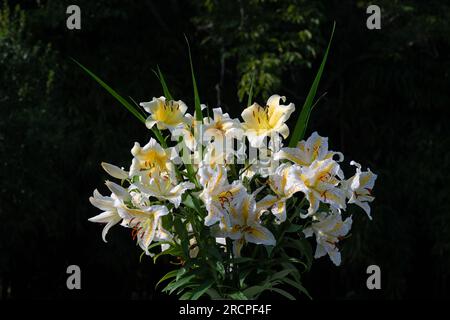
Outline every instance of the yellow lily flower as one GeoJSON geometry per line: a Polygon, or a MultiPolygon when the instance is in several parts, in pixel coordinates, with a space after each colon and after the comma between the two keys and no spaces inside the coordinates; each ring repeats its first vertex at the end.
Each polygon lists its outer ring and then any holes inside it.
{"type": "Polygon", "coordinates": [[[256,148],[261,147],[266,136],[270,137],[279,134],[286,139],[289,134],[289,129],[285,122],[289,119],[290,115],[294,112],[295,108],[294,104],[284,105],[279,104],[280,98],[283,102],[287,99],[278,95],[272,95],[268,100],[266,106],[263,107],[255,103],[243,111],[241,115],[244,121],[243,127],[251,145],[256,148]]]}
{"type": "Polygon", "coordinates": [[[329,159],[324,160],[315,160],[311,165],[306,167],[294,165],[291,168],[290,178],[288,182],[290,188],[297,188],[304,193],[310,205],[307,215],[301,215],[305,218],[315,213],[319,207],[319,202],[329,203],[332,208],[339,209],[345,209],[345,195],[344,191],[337,187],[340,181],[336,176],[343,180],[343,173],[336,161],[329,159]]]}
{"type": "Polygon", "coordinates": [[[175,101],[171,100],[167,100],[164,96],[158,98],[154,97],[151,102],[143,102],[139,104],[150,114],[146,121],[146,126],[150,129],[156,124],[158,129],[162,130],[167,129],[171,130],[175,128],[179,125],[184,123],[185,120],[184,115],[187,110],[187,106],[181,100],[175,101]]]}
{"type": "Polygon", "coordinates": [[[344,221],[342,221],[342,217],[340,213],[329,214],[322,212],[314,215],[312,225],[304,230],[305,237],[310,237],[315,233],[317,245],[314,258],[315,257],[316,259],[328,254],[333,263],[337,266],[339,266],[341,262],[341,255],[336,245],[343,237],[347,235],[351,228],[353,218],[349,217],[344,221]]]}
{"type": "Polygon", "coordinates": [[[130,169],[130,176],[138,175],[142,171],[148,171],[152,172],[154,171],[167,172],[171,174],[171,176],[175,174],[173,163],[170,160],[170,152],[163,149],[160,145],[155,139],[151,138],[149,142],[142,148],[139,143],[135,142],[134,146],[131,151],[131,152],[134,157],[130,169]]]}
{"type": "Polygon", "coordinates": [[[315,131],[306,141],[303,140],[298,143],[296,148],[283,148],[274,155],[274,159],[277,160],[286,159],[296,164],[303,166],[309,166],[313,161],[318,160],[332,159],[335,154],[339,156],[338,162],[343,161],[343,154],[339,152],[328,151],[328,138],[322,137],[317,134],[315,131]]]}

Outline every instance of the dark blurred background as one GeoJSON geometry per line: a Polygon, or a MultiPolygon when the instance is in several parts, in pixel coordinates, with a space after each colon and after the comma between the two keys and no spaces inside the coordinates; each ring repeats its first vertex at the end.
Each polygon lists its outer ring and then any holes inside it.
{"type": "Polygon", "coordinates": [[[130,150],[134,142],[147,143],[150,132],[71,61],[72,57],[84,64],[122,94],[140,102],[163,94],[153,70],[160,65],[174,96],[193,106],[193,99],[185,34],[190,42],[202,102],[212,107],[219,105],[234,116],[238,116],[245,105],[245,96],[252,74],[256,73],[256,99],[263,103],[272,92],[285,95],[300,109],[324,52],[334,20],[337,28],[318,95],[328,92],[313,111],[307,135],[314,131],[329,137],[330,149],[343,151],[347,163],[354,159],[378,174],[371,223],[361,210],[355,210],[352,237],[346,241],[343,251],[344,262],[338,269],[326,258],[316,260],[310,273],[304,276],[305,285],[315,299],[396,299],[449,297],[450,273],[450,130],[448,109],[450,105],[450,5],[445,1],[409,1],[379,0],[375,3],[382,8],[381,30],[367,30],[366,25],[368,1],[330,0],[246,0],[234,1],[200,0],[195,2],[98,0],[60,1],[0,1],[0,279],[1,299],[26,298],[111,298],[170,299],[154,290],[155,281],[174,266],[163,260],[155,266],[149,258],[139,262],[140,251],[126,229],[116,227],[109,232],[107,245],[101,241],[101,226],[86,220],[99,212],[87,201],[95,187],[105,193],[105,174],[99,164],[104,161],[127,167],[131,158],[130,150]],[[372,264],[380,265],[382,275],[382,289],[374,292],[366,288],[366,267],[372,264]],[[71,264],[80,265],[82,273],[82,289],[69,291],[66,287],[66,267],[71,264]],[[71,3],[81,7],[81,30],[67,30],[66,9],[71,3]]]}

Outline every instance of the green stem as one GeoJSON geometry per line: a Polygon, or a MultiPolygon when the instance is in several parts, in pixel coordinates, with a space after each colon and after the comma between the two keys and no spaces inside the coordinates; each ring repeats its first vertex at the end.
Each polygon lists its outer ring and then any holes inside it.
{"type": "MultiPolygon", "coordinates": [[[[291,215],[288,219],[287,221],[288,223],[285,222],[283,226],[282,231],[277,243],[280,244],[283,239],[287,229],[292,224],[293,220],[295,217],[295,215],[291,215]]],[[[305,196],[297,207],[301,209],[302,208],[306,201],[306,197],[305,196]]]]}
{"type": "Polygon", "coordinates": [[[158,128],[154,126],[151,130],[152,130],[159,143],[160,143],[163,148],[167,148],[167,144],[161,132],[158,128]]]}

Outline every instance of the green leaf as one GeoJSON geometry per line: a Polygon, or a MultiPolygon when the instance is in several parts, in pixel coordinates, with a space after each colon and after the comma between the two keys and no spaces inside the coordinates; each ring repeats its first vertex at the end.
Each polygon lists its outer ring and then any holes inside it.
{"type": "Polygon", "coordinates": [[[275,247],[276,246],[267,245],[263,246],[265,247],[268,257],[271,257],[272,252],[275,247]]]}
{"type": "Polygon", "coordinates": [[[220,261],[216,261],[216,269],[219,274],[223,277],[225,276],[225,268],[222,262],[220,261]]]}
{"type": "Polygon", "coordinates": [[[206,293],[211,286],[213,285],[214,281],[212,280],[207,280],[194,290],[192,292],[191,300],[195,300],[199,299],[202,295],[206,293]]]}
{"type": "Polygon", "coordinates": [[[192,296],[192,292],[190,291],[188,291],[184,293],[179,299],[180,300],[190,300],[192,296]]]}
{"type": "Polygon", "coordinates": [[[270,277],[271,282],[273,280],[282,279],[294,271],[291,269],[286,269],[288,270],[283,270],[276,273],[271,276],[270,277]]]}
{"type": "Polygon", "coordinates": [[[182,267],[184,268],[180,268],[177,273],[176,278],[175,280],[177,281],[185,274],[186,274],[187,271],[186,268],[182,267]]]}
{"type": "Polygon", "coordinates": [[[143,251],[140,256],[139,261],[141,264],[143,256],[145,255],[145,251],[143,251]]]}
{"type": "Polygon", "coordinates": [[[158,141],[161,145],[163,148],[167,148],[167,144],[161,132],[157,127],[156,125],[151,128],[153,129],[151,129],[158,141]]]}
{"type": "Polygon", "coordinates": [[[166,280],[171,278],[176,277],[177,274],[179,270],[174,270],[172,271],[171,271],[164,275],[158,282],[155,286],[155,290],[157,288],[159,284],[166,280]]]}
{"type": "Polygon", "coordinates": [[[288,233],[296,233],[302,230],[303,228],[303,226],[301,225],[291,224],[286,230],[285,232],[288,233]]]}
{"type": "Polygon", "coordinates": [[[164,95],[167,100],[173,100],[173,99],[172,95],[171,95],[167,85],[165,81],[165,79],[158,65],[157,68],[158,72],[157,76],[160,82],[163,89],[163,91],[164,95]]]}
{"type": "Polygon", "coordinates": [[[249,299],[252,299],[257,298],[258,294],[259,296],[263,291],[269,289],[267,288],[268,287],[255,285],[244,290],[243,292],[245,296],[249,299]]]}
{"type": "Polygon", "coordinates": [[[145,124],[145,118],[134,106],[121,96],[113,89],[97,76],[92,72],[80,63],[74,59],[72,58],[73,61],[88,74],[105,89],[130,112],[138,119],[143,123],[145,124]]]}
{"type": "Polygon", "coordinates": [[[286,278],[282,281],[290,285],[299,290],[299,291],[307,296],[312,300],[312,298],[307,290],[299,283],[295,281],[288,278],[286,278]]]}
{"type": "Polygon", "coordinates": [[[239,274],[239,282],[241,287],[244,287],[245,280],[247,277],[252,271],[252,269],[245,271],[240,271],[239,274]]]}
{"type": "Polygon", "coordinates": [[[313,83],[310,89],[302,109],[300,114],[297,120],[293,133],[289,142],[289,147],[295,147],[299,140],[303,139],[306,129],[317,90],[320,81],[327,59],[329,51],[333,37],[336,23],[334,22],[330,39],[322,61],[313,83]]]}
{"type": "MultiPolygon", "coordinates": [[[[160,246],[164,244],[169,244],[172,248],[175,244],[175,243],[168,241],[162,241],[160,242],[156,242],[149,245],[147,249],[149,250],[155,247],[160,246]]],[[[142,259],[142,255],[146,253],[145,252],[144,250],[142,254],[141,253],[141,257],[142,259]]]]}
{"type": "Polygon", "coordinates": [[[203,215],[202,209],[201,208],[201,204],[198,198],[192,195],[191,192],[188,192],[186,197],[183,202],[184,205],[194,210],[201,215],[203,215]]]}
{"type": "Polygon", "coordinates": [[[210,288],[205,292],[210,296],[210,298],[214,300],[218,300],[222,299],[222,298],[218,292],[217,290],[210,288]]]}
{"type": "Polygon", "coordinates": [[[252,261],[255,261],[255,259],[247,257],[238,257],[240,258],[235,258],[233,259],[233,263],[237,264],[244,263],[252,261]]]}
{"type": "Polygon", "coordinates": [[[289,262],[283,262],[281,264],[283,268],[284,269],[288,269],[292,270],[291,274],[290,275],[298,282],[300,282],[300,273],[298,269],[293,263],[289,262]]]}
{"type": "Polygon", "coordinates": [[[302,256],[306,258],[306,268],[310,270],[313,260],[313,254],[311,246],[309,242],[305,239],[300,239],[296,240],[292,239],[292,241],[288,242],[285,247],[290,247],[295,249],[299,251],[302,256]]]}
{"type": "Polygon", "coordinates": [[[181,250],[177,247],[173,246],[168,249],[161,252],[157,254],[153,257],[153,262],[156,263],[157,259],[162,256],[166,255],[179,256],[182,254],[181,250]]]}
{"type": "Polygon", "coordinates": [[[181,220],[180,218],[176,218],[175,217],[173,226],[174,224],[175,231],[181,241],[181,246],[183,253],[183,257],[189,257],[189,244],[188,233],[184,224],[181,220]]]}
{"type": "Polygon", "coordinates": [[[187,38],[185,34],[185,37],[188,48],[190,65],[193,85],[194,95],[194,102],[195,106],[196,120],[200,122],[202,122],[203,117],[202,114],[200,103],[200,98],[198,92],[196,80],[193,65],[191,53],[191,51],[188,39],[187,38]]]}
{"type": "Polygon", "coordinates": [[[173,281],[163,289],[163,292],[165,292],[169,291],[169,294],[172,294],[176,289],[180,288],[185,285],[188,285],[190,281],[194,279],[195,277],[195,275],[190,275],[180,279],[177,281],[173,281]]]}
{"type": "Polygon", "coordinates": [[[247,296],[242,292],[238,291],[239,292],[236,292],[229,294],[229,297],[236,300],[248,300],[247,296]]]}
{"type": "Polygon", "coordinates": [[[251,80],[251,83],[249,92],[248,97],[247,106],[250,106],[252,104],[253,94],[253,90],[255,74],[257,72],[253,72],[251,80]]]}
{"type": "Polygon", "coordinates": [[[268,288],[268,290],[273,291],[280,294],[281,295],[289,299],[290,300],[296,300],[296,298],[286,291],[282,289],[278,288],[268,288]]]}
{"type": "Polygon", "coordinates": [[[195,205],[194,204],[191,194],[187,194],[187,195],[183,201],[182,202],[185,206],[195,210],[197,209],[195,205]]]}

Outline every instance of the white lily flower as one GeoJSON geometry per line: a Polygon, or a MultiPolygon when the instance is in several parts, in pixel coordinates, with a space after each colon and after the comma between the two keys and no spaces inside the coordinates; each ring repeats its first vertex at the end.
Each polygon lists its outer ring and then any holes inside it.
{"type": "Polygon", "coordinates": [[[308,166],[315,160],[319,160],[332,159],[335,154],[339,156],[338,162],[343,161],[343,154],[339,152],[329,151],[328,148],[328,138],[322,137],[317,134],[315,131],[306,141],[303,140],[298,143],[296,148],[283,148],[273,156],[277,160],[286,159],[296,164],[303,166],[308,166]]]}
{"type": "Polygon", "coordinates": [[[348,217],[344,222],[340,214],[329,214],[322,212],[315,214],[311,227],[307,228],[303,231],[306,237],[310,237],[315,233],[317,245],[314,258],[315,257],[316,259],[328,254],[333,263],[337,266],[339,266],[341,262],[341,255],[336,245],[351,229],[352,222],[352,218],[348,217]]]}
{"type": "Polygon", "coordinates": [[[104,170],[111,176],[118,179],[123,180],[127,179],[129,177],[129,173],[122,168],[120,168],[114,165],[104,162],[102,162],[101,165],[104,170]]]}
{"type": "Polygon", "coordinates": [[[195,118],[195,114],[193,116],[187,113],[184,118],[183,122],[171,130],[171,137],[172,141],[179,141],[180,138],[182,138],[182,141],[190,151],[195,151],[200,141],[199,137],[199,133],[201,130],[201,125],[195,118]]]}
{"type": "Polygon", "coordinates": [[[375,199],[372,195],[372,191],[376,180],[378,175],[372,173],[369,168],[368,171],[364,172],[361,171],[361,165],[352,160],[349,164],[356,166],[356,174],[348,180],[343,182],[342,188],[346,193],[349,200],[348,203],[353,203],[361,207],[366,213],[371,220],[371,209],[368,203],[373,201],[375,199]]]}
{"type": "Polygon", "coordinates": [[[171,174],[171,177],[175,175],[174,165],[170,160],[171,155],[169,150],[163,149],[159,143],[155,139],[151,138],[149,142],[142,148],[139,143],[135,142],[134,146],[131,151],[131,152],[134,157],[130,169],[130,176],[138,175],[142,171],[147,171],[147,170],[151,172],[156,171],[167,172],[171,174]]]}
{"type": "Polygon", "coordinates": [[[251,145],[257,148],[262,146],[264,138],[268,136],[270,137],[279,134],[286,139],[289,134],[289,129],[285,122],[289,119],[290,115],[294,112],[295,108],[294,104],[284,105],[279,104],[280,98],[283,102],[287,99],[278,95],[273,95],[268,99],[266,107],[262,107],[256,103],[245,109],[241,115],[244,121],[243,127],[251,145]]]}
{"type": "MultiPolygon", "coordinates": [[[[158,225],[153,241],[158,242],[168,242],[173,240],[174,236],[168,231],[163,227],[161,218],[160,220],[159,218],[158,225]]],[[[162,243],[164,244],[161,244],[161,251],[164,251],[170,248],[170,244],[166,243],[162,243]]]]}
{"type": "Polygon", "coordinates": [[[242,248],[245,243],[248,242],[265,245],[275,245],[276,241],[272,233],[266,228],[262,226],[260,221],[261,211],[258,210],[258,206],[253,196],[246,193],[239,195],[239,201],[235,201],[228,209],[229,217],[229,224],[223,229],[222,234],[234,240],[233,243],[233,252],[235,257],[240,257],[242,248]]]}
{"type": "Polygon", "coordinates": [[[275,173],[269,177],[268,182],[271,189],[276,195],[268,195],[258,202],[265,207],[272,207],[271,210],[272,214],[276,217],[276,222],[279,223],[286,221],[286,201],[293,196],[293,194],[301,190],[300,185],[298,184],[287,184],[291,173],[290,164],[281,164],[277,169],[275,173]]]}
{"type": "Polygon", "coordinates": [[[204,188],[200,194],[199,197],[205,204],[208,213],[204,223],[206,226],[210,226],[217,222],[222,226],[227,223],[226,219],[228,218],[227,213],[227,209],[231,206],[234,201],[238,201],[240,199],[239,195],[247,192],[241,181],[237,180],[230,184],[227,179],[227,172],[224,166],[217,165],[212,175],[203,179],[204,184],[204,188]]]}
{"type": "Polygon", "coordinates": [[[87,219],[92,222],[101,223],[105,223],[102,233],[102,238],[105,243],[106,241],[106,235],[111,227],[115,225],[120,222],[122,218],[119,214],[116,207],[118,198],[113,194],[110,196],[102,196],[96,188],[93,193],[93,197],[90,197],[89,200],[93,206],[98,208],[104,212],[96,216],[87,219]]]}
{"type": "Polygon", "coordinates": [[[277,168],[272,156],[270,150],[267,149],[263,147],[259,150],[263,151],[260,154],[257,159],[249,160],[244,167],[244,171],[242,172],[241,179],[245,177],[249,179],[256,175],[260,175],[261,177],[265,178],[273,174],[277,168]]]}
{"type": "MultiPolygon", "coordinates": [[[[161,219],[159,219],[157,228],[156,229],[154,237],[152,242],[164,242],[160,244],[161,252],[168,250],[171,246],[171,243],[165,243],[165,242],[169,242],[173,240],[173,235],[169,232],[163,228],[161,219]]],[[[156,256],[155,255],[155,254],[150,252],[147,249],[146,254],[152,257],[156,256]]],[[[133,237],[137,237],[137,232],[134,228],[132,233],[133,237]]],[[[128,227],[126,224],[123,226],[128,227]]]]}
{"type": "Polygon", "coordinates": [[[147,206],[149,207],[135,209],[133,208],[124,208],[123,211],[127,216],[127,218],[123,220],[122,225],[133,229],[133,238],[137,238],[137,241],[141,248],[145,251],[147,255],[150,255],[148,248],[151,243],[155,240],[165,239],[169,237],[168,232],[163,229],[160,223],[160,218],[168,214],[169,212],[166,206],[159,205],[147,206]]]}
{"type": "MultiPolygon", "coordinates": [[[[179,154],[182,150],[184,154],[188,151],[194,152],[198,152],[198,145],[202,146],[202,141],[203,123],[196,120],[196,114],[194,111],[194,115],[187,113],[185,114],[183,122],[171,130],[171,141],[177,141],[178,145],[174,149],[174,154],[173,158],[177,158],[180,159],[179,154]],[[188,150],[184,150],[186,146],[188,150]]],[[[203,104],[200,104],[201,110],[204,110],[207,106],[203,104]]],[[[191,160],[190,164],[191,163],[199,163],[191,160]]],[[[186,154],[182,157],[185,158],[186,154]]]]}
{"type": "Polygon", "coordinates": [[[249,149],[249,155],[247,163],[241,177],[242,178],[246,177],[250,179],[257,174],[264,178],[273,175],[279,166],[279,160],[274,158],[277,151],[279,151],[282,146],[282,142],[280,137],[277,135],[273,135],[270,140],[268,147],[262,146],[256,150],[251,147],[249,149]]]}
{"type": "Polygon", "coordinates": [[[325,160],[315,160],[311,165],[306,167],[295,165],[291,166],[290,178],[288,182],[288,188],[297,188],[304,193],[310,205],[307,215],[300,215],[304,218],[310,216],[316,212],[319,207],[319,202],[328,203],[332,208],[339,209],[345,209],[345,194],[342,189],[337,187],[340,181],[337,177],[343,180],[343,174],[338,163],[330,158],[325,160]]]}
{"type": "Polygon", "coordinates": [[[135,182],[133,185],[137,187],[138,190],[148,196],[155,197],[160,200],[167,200],[174,204],[175,208],[178,208],[182,200],[182,196],[185,191],[190,189],[194,189],[195,185],[190,182],[183,182],[179,183],[176,181],[171,180],[170,176],[166,173],[155,170],[149,174],[141,174],[139,181],[135,182]]]}
{"type": "Polygon", "coordinates": [[[105,184],[109,189],[112,193],[115,200],[115,206],[117,209],[118,213],[124,220],[129,219],[129,214],[128,216],[127,210],[131,208],[136,209],[143,209],[149,206],[150,202],[148,198],[138,190],[135,190],[134,186],[130,185],[128,189],[124,188],[116,183],[110,181],[106,181],[105,184]]]}
{"type": "Polygon", "coordinates": [[[209,142],[211,137],[213,137],[216,139],[223,139],[230,136],[242,137],[243,131],[239,119],[231,119],[227,112],[224,114],[221,108],[213,108],[213,118],[204,117],[204,134],[209,142]]]}
{"type": "Polygon", "coordinates": [[[139,104],[150,114],[146,121],[146,126],[150,129],[156,124],[158,129],[162,130],[167,129],[171,130],[175,128],[184,122],[184,115],[187,110],[187,106],[183,101],[179,100],[178,101],[168,100],[163,96],[158,98],[154,97],[151,102],[143,102],[139,104]]]}
{"type": "Polygon", "coordinates": [[[225,170],[226,172],[226,168],[224,164],[217,164],[208,160],[203,160],[198,167],[198,170],[196,175],[199,182],[201,186],[206,187],[208,183],[211,179],[214,174],[219,170],[225,170]]]}
{"type": "Polygon", "coordinates": [[[236,163],[235,160],[240,156],[238,151],[233,148],[233,142],[229,139],[223,140],[219,139],[212,142],[207,144],[207,145],[202,151],[195,154],[194,157],[194,167],[199,169],[203,167],[209,167],[214,169],[217,166],[226,166],[230,164],[236,163]]]}

